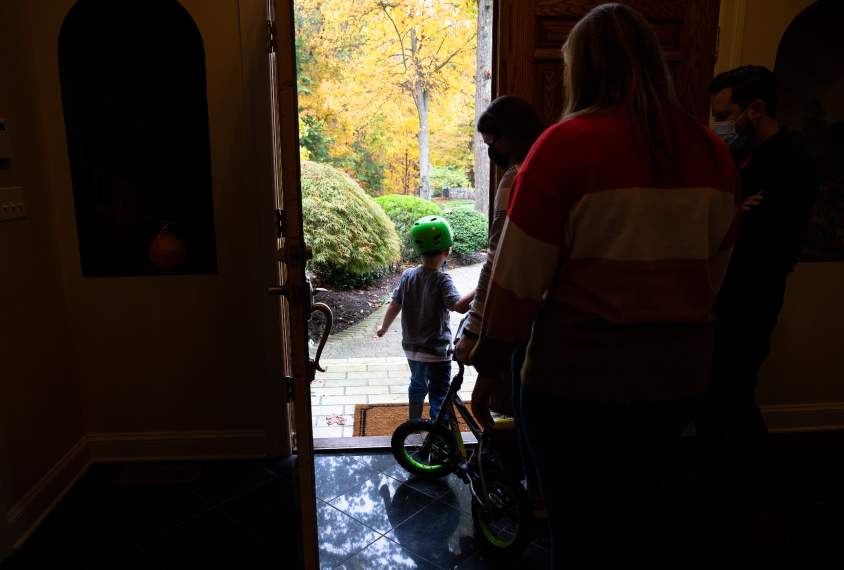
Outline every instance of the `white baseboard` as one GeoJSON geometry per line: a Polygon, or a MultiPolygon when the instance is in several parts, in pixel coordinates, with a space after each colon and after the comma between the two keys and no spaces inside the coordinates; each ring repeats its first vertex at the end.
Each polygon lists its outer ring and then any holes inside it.
{"type": "Polygon", "coordinates": [[[267,443],[265,430],[236,430],[230,431],[151,432],[129,433],[104,433],[87,435],[93,462],[148,461],[162,460],[241,459],[266,457],[267,443]]]}
{"type": "Polygon", "coordinates": [[[844,429],[844,403],[826,403],[820,404],[776,405],[760,406],[762,412],[770,433],[811,431],[832,430],[844,429]]]}
{"type": "Polygon", "coordinates": [[[208,459],[212,460],[257,458],[266,457],[267,449],[266,434],[265,430],[236,430],[231,431],[152,432],[146,433],[112,433],[90,434],[80,439],[32,489],[15,505],[7,513],[10,543],[17,550],[94,462],[147,461],[161,460],[172,461],[208,459]]]}
{"type": "MultiPolygon", "coordinates": [[[[813,431],[844,430],[844,403],[824,403],[822,404],[773,405],[760,406],[765,421],[770,433],[802,432],[813,431]]],[[[682,437],[695,437],[694,423],[692,422],[685,428],[682,437]]]]}
{"type": "Polygon", "coordinates": [[[91,463],[91,458],[87,437],[83,437],[67,452],[45,476],[15,505],[7,513],[10,542],[14,549],[18,549],[23,543],[61,500],[83,474],[91,463]]]}

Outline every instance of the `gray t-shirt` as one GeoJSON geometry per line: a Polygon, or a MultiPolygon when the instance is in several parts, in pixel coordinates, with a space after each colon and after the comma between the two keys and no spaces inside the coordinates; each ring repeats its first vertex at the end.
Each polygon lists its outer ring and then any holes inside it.
{"type": "Polygon", "coordinates": [[[408,359],[431,362],[451,360],[447,353],[451,345],[452,338],[449,323],[450,308],[462,297],[456,289],[450,276],[437,270],[420,267],[406,270],[402,275],[399,283],[392,295],[392,299],[401,304],[402,345],[408,359]]]}

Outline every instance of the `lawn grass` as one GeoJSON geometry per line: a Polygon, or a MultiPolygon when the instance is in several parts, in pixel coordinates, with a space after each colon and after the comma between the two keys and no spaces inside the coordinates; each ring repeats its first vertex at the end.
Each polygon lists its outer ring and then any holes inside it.
{"type": "Polygon", "coordinates": [[[474,206],[475,201],[470,199],[457,199],[453,200],[437,200],[436,203],[444,210],[450,210],[461,207],[470,206],[474,206]]]}

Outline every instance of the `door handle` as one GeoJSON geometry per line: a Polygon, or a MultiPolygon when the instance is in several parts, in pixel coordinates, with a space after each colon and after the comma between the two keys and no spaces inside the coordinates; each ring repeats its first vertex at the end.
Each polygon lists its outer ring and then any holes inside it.
{"type": "Polygon", "coordinates": [[[268,294],[272,296],[285,296],[293,304],[304,304],[308,322],[309,322],[314,311],[322,312],[326,318],[326,325],[323,331],[315,358],[309,360],[309,368],[308,370],[309,380],[314,380],[316,371],[325,372],[319,363],[319,359],[329,336],[333,325],[333,314],[329,306],[323,303],[313,303],[314,294],[327,290],[319,288],[314,288],[308,278],[305,282],[308,292],[303,296],[301,287],[294,287],[291,289],[288,285],[268,287],[268,294]]]}
{"type": "Polygon", "coordinates": [[[315,357],[310,361],[314,369],[324,373],[326,371],[320,366],[319,361],[322,352],[333,325],[333,314],[329,306],[323,303],[314,303],[312,306],[312,311],[318,311],[323,313],[326,318],[326,324],[321,337],[315,357]]]}

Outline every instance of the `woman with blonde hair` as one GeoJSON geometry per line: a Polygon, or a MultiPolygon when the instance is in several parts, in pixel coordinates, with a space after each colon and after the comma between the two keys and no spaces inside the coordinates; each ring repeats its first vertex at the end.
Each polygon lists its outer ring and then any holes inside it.
{"type": "MultiPolygon", "coordinates": [[[[656,469],[694,415],[707,388],[712,352],[712,305],[723,280],[736,235],[741,209],[740,179],[725,145],[679,107],[656,33],[637,11],[616,3],[596,7],[573,28],[563,48],[565,103],[562,121],[548,129],[534,145],[513,183],[510,205],[487,296],[480,337],[470,359],[482,376],[496,377],[512,350],[530,336],[522,372],[521,413],[548,515],[554,568],[598,568],[607,566],[607,521],[614,519],[638,568],[684,569],[688,562],[658,491],[656,469]]],[[[492,388],[489,381],[477,382],[472,398],[473,412],[483,415],[492,388]]]]}

